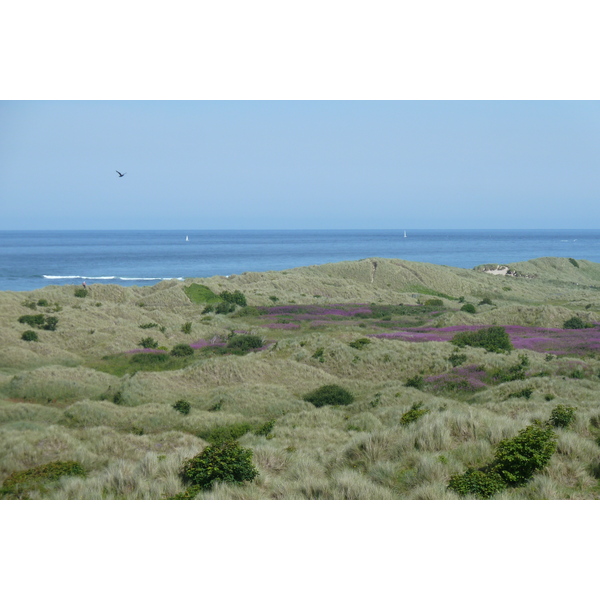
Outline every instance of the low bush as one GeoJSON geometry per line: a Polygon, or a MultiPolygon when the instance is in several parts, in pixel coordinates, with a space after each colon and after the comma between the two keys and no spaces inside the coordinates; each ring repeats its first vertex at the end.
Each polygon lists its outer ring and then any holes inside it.
{"type": "Polygon", "coordinates": [[[235,335],[231,337],[227,343],[226,347],[231,350],[236,350],[242,352],[248,352],[251,350],[260,348],[264,345],[261,336],[246,334],[241,335],[235,335]]]}
{"type": "Polygon", "coordinates": [[[324,362],[324,348],[322,347],[318,347],[314,353],[311,358],[319,360],[320,362],[324,362]]]}
{"type": "Polygon", "coordinates": [[[355,341],[349,343],[349,346],[356,349],[360,350],[363,348],[367,345],[371,343],[371,340],[367,338],[360,338],[356,340],[353,340],[355,341]]]}
{"type": "Polygon", "coordinates": [[[262,436],[269,437],[275,424],[275,420],[271,420],[266,422],[262,425],[258,427],[254,430],[254,434],[262,436]]]}
{"type": "Polygon", "coordinates": [[[35,341],[35,342],[39,341],[38,335],[35,331],[31,330],[27,330],[22,333],[21,339],[28,342],[35,341]]]}
{"type": "Polygon", "coordinates": [[[232,293],[227,291],[224,291],[219,294],[220,297],[224,302],[237,305],[241,307],[245,307],[247,305],[247,301],[245,295],[241,291],[237,290],[232,293]]]}
{"type": "Polygon", "coordinates": [[[56,461],[25,470],[14,472],[3,482],[2,488],[0,488],[0,495],[6,497],[14,499],[19,498],[27,498],[30,491],[37,490],[44,491],[46,485],[51,482],[56,481],[64,476],[69,476],[86,477],[86,471],[80,463],[73,461],[56,461]]]}
{"type": "Polygon", "coordinates": [[[251,306],[245,306],[236,312],[234,316],[237,318],[245,317],[249,317],[260,316],[261,312],[257,307],[251,306]]]}
{"type": "Polygon", "coordinates": [[[112,399],[113,403],[117,405],[123,405],[124,403],[124,399],[121,391],[117,391],[113,396],[112,399]]]}
{"type": "Polygon", "coordinates": [[[185,344],[178,344],[172,348],[171,352],[170,352],[172,356],[181,357],[186,356],[190,356],[194,354],[194,350],[189,345],[185,344]]]}
{"type": "Polygon", "coordinates": [[[347,389],[335,384],[328,384],[330,385],[325,385],[305,395],[303,399],[317,407],[320,407],[326,405],[349,405],[354,401],[354,397],[347,389]]]}
{"type": "Polygon", "coordinates": [[[474,305],[470,303],[466,303],[461,306],[460,310],[471,314],[475,314],[476,313],[476,309],[474,305]]]}
{"type": "Polygon", "coordinates": [[[218,426],[198,433],[198,437],[202,438],[210,444],[220,444],[226,442],[233,441],[238,439],[253,429],[253,424],[246,422],[240,422],[228,425],[218,426]]]}
{"type": "Polygon", "coordinates": [[[44,314],[37,314],[35,315],[23,315],[18,318],[18,322],[21,323],[26,324],[32,327],[41,328],[44,326],[46,318],[44,314]]]}
{"type": "Polygon", "coordinates": [[[49,305],[49,304],[48,300],[42,298],[37,301],[37,306],[44,307],[48,307],[49,305]]]}
{"type": "Polygon", "coordinates": [[[577,268],[579,268],[579,264],[578,263],[575,259],[571,258],[568,259],[571,264],[577,268]]]}
{"type": "Polygon", "coordinates": [[[575,316],[569,319],[563,323],[563,329],[584,329],[592,326],[585,322],[579,317],[575,316]]]}
{"type": "Polygon", "coordinates": [[[155,353],[137,353],[131,356],[130,362],[134,364],[150,366],[163,363],[169,361],[169,355],[165,353],[161,352],[155,353]]]}
{"type": "Polygon", "coordinates": [[[529,399],[532,395],[534,391],[534,387],[525,387],[520,390],[513,392],[508,395],[508,398],[521,398],[529,399]]]}
{"type": "Polygon", "coordinates": [[[158,324],[153,322],[148,322],[150,323],[145,323],[138,326],[143,329],[158,328],[159,326],[158,324]]]}
{"type": "Polygon", "coordinates": [[[221,302],[215,306],[214,311],[218,314],[228,314],[234,312],[236,309],[236,305],[233,303],[225,302],[221,302]]]}
{"type": "Polygon", "coordinates": [[[521,485],[527,482],[536,471],[546,466],[556,449],[556,433],[546,424],[535,423],[520,431],[515,437],[501,441],[498,445],[491,468],[500,475],[508,485],[521,485]]]}
{"type": "Polygon", "coordinates": [[[158,343],[154,338],[150,337],[145,337],[147,338],[142,338],[138,343],[142,348],[149,349],[154,349],[158,348],[158,343]]]}
{"type": "Polygon", "coordinates": [[[561,404],[556,406],[551,412],[549,423],[552,427],[562,428],[566,428],[574,421],[576,408],[567,406],[561,404]]]}
{"type": "Polygon", "coordinates": [[[88,290],[83,288],[80,288],[75,290],[74,295],[75,297],[79,297],[83,298],[87,296],[88,294],[88,290]]]}
{"type": "Polygon", "coordinates": [[[191,409],[191,405],[188,401],[182,400],[178,400],[180,401],[175,402],[172,406],[174,409],[184,415],[188,415],[190,413],[191,409]]]}
{"type": "Polygon", "coordinates": [[[454,368],[455,367],[459,366],[468,360],[467,359],[467,355],[465,354],[461,354],[454,352],[447,358],[454,368]]]}
{"type": "Polygon", "coordinates": [[[414,422],[420,418],[424,415],[430,412],[429,409],[422,409],[423,402],[415,402],[412,406],[406,413],[404,413],[400,419],[400,424],[405,425],[414,422]]]}
{"type": "Polygon", "coordinates": [[[250,449],[242,448],[235,440],[216,445],[210,445],[183,465],[180,475],[184,483],[198,486],[202,489],[209,489],[215,482],[240,483],[253,480],[257,477],[258,473],[252,462],[253,453],[250,449]]]}
{"type": "Polygon", "coordinates": [[[47,316],[44,324],[41,329],[55,331],[58,323],[58,318],[53,316],[47,316]]]}
{"type": "Polygon", "coordinates": [[[181,328],[182,333],[187,334],[191,334],[192,326],[192,322],[187,322],[183,324],[181,328]]]}
{"type": "Polygon", "coordinates": [[[497,493],[500,492],[506,488],[506,484],[500,475],[493,471],[487,472],[480,470],[469,469],[463,474],[451,477],[448,487],[451,490],[462,496],[472,495],[480,499],[488,499],[497,493]]]}
{"type": "Polygon", "coordinates": [[[480,305],[493,305],[493,303],[490,298],[486,297],[485,297],[477,304],[480,305]]]}
{"type": "Polygon", "coordinates": [[[417,389],[422,390],[424,386],[424,380],[422,376],[420,375],[415,375],[407,380],[405,383],[405,386],[410,387],[416,388],[417,389]]]}
{"type": "Polygon", "coordinates": [[[475,347],[481,347],[491,352],[495,352],[500,353],[505,352],[509,352],[514,348],[506,331],[503,327],[493,326],[488,328],[475,331],[465,331],[458,333],[452,338],[451,342],[458,347],[463,347],[467,345],[475,347]]]}

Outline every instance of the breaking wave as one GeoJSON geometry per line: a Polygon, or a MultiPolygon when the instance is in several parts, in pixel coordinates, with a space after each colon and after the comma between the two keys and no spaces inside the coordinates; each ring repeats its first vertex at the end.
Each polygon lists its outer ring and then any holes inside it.
{"type": "Polygon", "coordinates": [[[55,280],[70,279],[76,279],[93,281],[96,280],[104,280],[127,281],[157,281],[177,279],[178,280],[183,280],[183,277],[130,277],[108,276],[104,276],[92,277],[72,275],[67,276],[57,275],[43,275],[43,278],[55,280]]]}

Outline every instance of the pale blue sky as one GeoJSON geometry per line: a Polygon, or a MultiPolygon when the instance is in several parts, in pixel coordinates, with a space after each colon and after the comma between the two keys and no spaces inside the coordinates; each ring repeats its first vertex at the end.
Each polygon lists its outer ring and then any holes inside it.
{"type": "Polygon", "coordinates": [[[0,199],[2,207],[0,229],[264,229],[569,228],[598,228],[600,221],[600,102],[288,101],[70,101],[4,101],[0,103],[0,199]],[[128,172],[119,179],[115,170],[128,172]]]}

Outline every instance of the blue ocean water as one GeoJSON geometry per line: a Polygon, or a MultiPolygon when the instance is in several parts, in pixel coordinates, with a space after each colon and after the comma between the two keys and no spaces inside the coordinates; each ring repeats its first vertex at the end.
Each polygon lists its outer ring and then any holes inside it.
{"type": "Polygon", "coordinates": [[[193,231],[120,231],[0,231],[0,290],[34,290],[51,284],[114,283],[125,286],[154,284],[163,279],[200,277],[237,274],[248,271],[284,270],[295,267],[375,257],[394,258],[467,268],[486,263],[502,264],[547,256],[569,257],[600,262],[600,230],[408,230],[405,238],[403,230],[337,230],[193,231]]]}

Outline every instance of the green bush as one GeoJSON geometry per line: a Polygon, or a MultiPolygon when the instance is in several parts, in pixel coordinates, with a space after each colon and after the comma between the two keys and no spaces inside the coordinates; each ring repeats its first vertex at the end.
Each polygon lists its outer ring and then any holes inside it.
{"type": "Polygon", "coordinates": [[[404,413],[400,419],[400,424],[405,425],[414,422],[420,418],[424,415],[430,412],[429,409],[422,409],[423,402],[415,402],[412,406],[406,413],[404,413]]]}
{"type": "Polygon", "coordinates": [[[480,499],[487,499],[506,488],[506,484],[500,475],[492,471],[486,472],[480,470],[468,469],[464,474],[451,477],[448,487],[451,490],[462,496],[472,495],[480,499]]]}
{"type": "Polygon", "coordinates": [[[74,293],[75,297],[79,297],[83,298],[87,296],[88,294],[88,290],[83,288],[79,288],[81,289],[76,289],[74,293]]]}
{"type": "Polygon", "coordinates": [[[38,335],[35,331],[31,330],[27,330],[22,333],[21,339],[28,342],[35,341],[39,341],[38,336],[38,335]]]}
{"type": "Polygon", "coordinates": [[[467,355],[465,354],[459,354],[455,352],[453,352],[448,358],[449,361],[452,365],[454,367],[460,366],[462,364],[467,361],[467,355]]]}
{"type": "Polygon", "coordinates": [[[466,331],[458,333],[452,338],[451,342],[458,347],[463,347],[467,345],[475,347],[481,347],[491,352],[510,352],[513,348],[510,338],[503,327],[493,326],[488,328],[475,331],[466,331]]]}
{"type": "Polygon", "coordinates": [[[58,318],[53,316],[47,316],[44,324],[41,329],[55,331],[58,323],[58,318]]]}
{"type": "Polygon", "coordinates": [[[214,311],[218,314],[228,314],[233,312],[236,310],[236,306],[234,303],[222,302],[215,306],[214,311]]]}
{"type": "Polygon", "coordinates": [[[569,319],[563,323],[563,328],[568,329],[582,329],[591,327],[592,326],[585,322],[579,317],[575,316],[569,319]]]}
{"type": "Polygon", "coordinates": [[[556,406],[551,412],[549,422],[551,426],[561,428],[565,428],[569,426],[575,418],[576,407],[569,407],[561,404],[556,406]]]}
{"type": "Polygon", "coordinates": [[[23,315],[18,318],[18,322],[21,323],[26,324],[32,327],[41,328],[44,326],[46,318],[44,314],[37,314],[35,315],[23,315]]]}
{"type": "Polygon", "coordinates": [[[158,328],[159,326],[158,324],[153,322],[148,322],[150,323],[145,323],[138,326],[143,329],[158,328]]]}
{"type": "Polygon", "coordinates": [[[241,335],[235,335],[230,338],[226,346],[228,349],[243,352],[247,352],[251,350],[260,348],[264,345],[261,336],[246,334],[241,335]]]}
{"type": "Polygon", "coordinates": [[[349,343],[349,346],[356,349],[360,350],[363,348],[367,345],[371,343],[371,340],[367,338],[360,338],[356,340],[353,340],[355,341],[349,343]]]}
{"type": "Polygon", "coordinates": [[[269,437],[275,424],[275,420],[271,420],[266,422],[262,425],[258,427],[254,430],[254,434],[262,436],[269,437]]]}
{"type": "Polygon", "coordinates": [[[498,445],[491,468],[500,475],[508,485],[521,485],[527,482],[537,470],[542,469],[549,461],[556,449],[556,433],[547,425],[535,423],[520,431],[515,437],[501,441],[498,445]]]}
{"type": "Polygon", "coordinates": [[[485,297],[477,304],[480,305],[493,305],[493,303],[490,298],[486,297],[485,297]]]}
{"type": "Polygon", "coordinates": [[[37,301],[37,306],[44,307],[48,307],[49,305],[49,304],[48,300],[42,298],[37,301]]]}
{"type": "Polygon", "coordinates": [[[121,391],[117,391],[113,396],[112,400],[114,404],[119,405],[123,405],[124,403],[124,399],[121,391]]]}
{"type": "Polygon", "coordinates": [[[172,406],[174,409],[184,415],[188,415],[190,413],[191,409],[191,405],[188,401],[182,400],[178,400],[180,401],[175,402],[172,406]]]}
{"type": "Polygon", "coordinates": [[[571,258],[568,259],[571,264],[577,268],[579,268],[579,264],[578,263],[575,259],[571,258]]]}
{"type": "Polygon", "coordinates": [[[154,338],[150,337],[145,337],[147,338],[142,338],[138,343],[142,348],[149,349],[157,349],[158,347],[158,343],[154,338]]]}
{"type": "Polygon", "coordinates": [[[240,483],[254,480],[259,473],[252,463],[252,450],[240,447],[236,441],[230,441],[216,445],[210,445],[197,455],[185,463],[180,471],[180,475],[184,483],[194,486],[198,486],[202,489],[209,489],[215,482],[240,483]]]}
{"type": "Polygon", "coordinates": [[[246,422],[240,422],[227,425],[217,426],[205,431],[201,431],[198,436],[206,441],[210,444],[220,444],[226,442],[233,441],[238,439],[253,429],[253,424],[246,422]]]}
{"type": "Polygon", "coordinates": [[[322,347],[318,347],[314,353],[311,358],[319,360],[320,362],[324,362],[324,348],[322,347]]]}
{"type": "Polygon", "coordinates": [[[405,383],[406,388],[407,387],[412,387],[417,389],[422,390],[424,386],[424,380],[422,376],[420,375],[415,375],[407,380],[405,383]]]}
{"type": "Polygon", "coordinates": [[[169,361],[169,355],[161,352],[155,353],[138,353],[131,356],[130,362],[141,366],[145,365],[150,366],[155,365],[169,361]]]}
{"type": "Polygon", "coordinates": [[[191,334],[192,328],[192,322],[187,322],[183,324],[181,328],[182,333],[187,334],[191,334]]]}
{"type": "Polygon", "coordinates": [[[471,314],[475,314],[476,313],[476,309],[474,305],[470,303],[466,303],[461,306],[460,310],[471,314]]]}
{"type": "Polygon", "coordinates": [[[59,480],[62,476],[69,476],[86,477],[86,471],[80,463],[73,461],[56,461],[25,470],[13,472],[4,482],[0,491],[0,495],[13,499],[20,498],[28,498],[28,492],[35,490],[45,491],[45,487],[48,483],[59,480]]]}
{"type": "Polygon", "coordinates": [[[220,297],[224,302],[237,305],[243,307],[247,306],[247,301],[245,295],[241,291],[237,290],[232,293],[227,291],[224,291],[219,294],[220,297]]]}
{"type": "Polygon", "coordinates": [[[313,404],[314,406],[319,407],[326,405],[349,405],[354,401],[354,397],[349,391],[338,385],[334,384],[328,384],[330,385],[325,385],[307,394],[303,398],[304,400],[313,404]]]}
{"type": "Polygon", "coordinates": [[[178,344],[173,347],[170,353],[173,356],[179,357],[190,356],[194,354],[194,350],[189,345],[185,344],[178,344]]]}
{"type": "Polygon", "coordinates": [[[261,312],[257,307],[251,306],[245,306],[236,312],[234,316],[237,318],[244,317],[249,317],[260,316],[261,312]]]}

